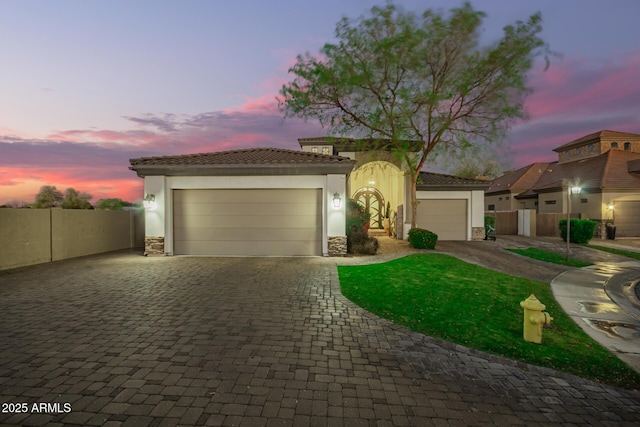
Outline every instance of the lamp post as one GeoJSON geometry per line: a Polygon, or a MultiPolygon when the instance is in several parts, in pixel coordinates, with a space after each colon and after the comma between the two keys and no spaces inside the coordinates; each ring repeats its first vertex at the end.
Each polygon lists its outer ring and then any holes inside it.
{"type": "Polygon", "coordinates": [[[581,194],[581,187],[577,186],[568,186],[567,193],[567,222],[566,245],[566,261],[569,262],[570,244],[570,225],[571,203],[571,195],[576,194],[581,194]]]}

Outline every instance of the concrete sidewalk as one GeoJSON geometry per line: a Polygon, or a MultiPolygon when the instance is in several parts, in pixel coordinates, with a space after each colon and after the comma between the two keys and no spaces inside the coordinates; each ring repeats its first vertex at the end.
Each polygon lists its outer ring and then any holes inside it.
{"type": "Polygon", "coordinates": [[[632,287],[640,278],[640,260],[615,263],[601,263],[588,267],[566,271],[552,280],[551,285],[554,296],[561,306],[585,332],[640,373],[640,309],[632,302],[635,297],[632,287]]]}

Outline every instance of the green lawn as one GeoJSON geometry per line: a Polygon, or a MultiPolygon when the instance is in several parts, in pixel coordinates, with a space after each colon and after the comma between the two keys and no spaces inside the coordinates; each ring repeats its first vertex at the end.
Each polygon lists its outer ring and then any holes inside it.
{"type": "Polygon", "coordinates": [[[537,248],[530,247],[526,249],[506,249],[509,251],[531,258],[547,262],[575,267],[586,267],[594,264],[574,258],[569,258],[568,263],[565,254],[559,254],[555,252],[552,252],[537,248]]]}
{"type": "Polygon", "coordinates": [[[588,244],[584,246],[591,248],[627,257],[635,259],[640,259],[640,252],[636,252],[607,247],[588,244]]]}
{"type": "Polygon", "coordinates": [[[360,266],[338,266],[342,293],[355,303],[369,311],[415,331],[480,350],[536,365],[549,367],[606,383],[628,388],[640,388],[640,375],[632,370],[585,334],[561,309],[553,297],[549,284],[508,275],[461,261],[451,256],[439,254],[415,254],[386,263],[360,266]],[[554,319],[552,328],[543,331],[543,344],[539,345],[525,342],[522,337],[523,311],[519,304],[534,292],[554,319]]]}

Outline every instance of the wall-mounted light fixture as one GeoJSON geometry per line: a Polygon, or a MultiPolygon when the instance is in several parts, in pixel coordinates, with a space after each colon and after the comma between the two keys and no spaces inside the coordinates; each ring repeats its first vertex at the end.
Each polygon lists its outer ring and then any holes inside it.
{"type": "Polygon", "coordinates": [[[613,211],[615,206],[614,205],[613,203],[609,203],[608,208],[609,210],[613,211]]]}
{"type": "Polygon", "coordinates": [[[340,208],[341,206],[341,198],[338,192],[335,192],[333,196],[333,207],[336,208],[340,208]]]}
{"type": "Polygon", "coordinates": [[[155,196],[156,195],[147,193],[143,200],[143,205],[146,210],[154,210],[157,208],[157,204],[155,200],[155,196]]]}

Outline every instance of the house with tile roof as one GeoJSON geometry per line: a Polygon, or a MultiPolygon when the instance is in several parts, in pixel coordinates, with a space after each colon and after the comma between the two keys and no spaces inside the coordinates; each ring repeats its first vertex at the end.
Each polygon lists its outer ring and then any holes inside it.
{"type": "MultiPolygon", "coordinates": [[[[370,212],[372,228],[383,228],[388,206],[396,221],[397,235],[401,238],[408,233],[410,223],[409,184],[402,162],[394,158],[387,142],[378,140],[355,140],[344,138],[307,138],[299,140],[302,150],[298,151],[273,148],[260,148],[207,153],[139,158],[130,160],[130,168],[143,178],[146,207],[145,218],[145,254],[245,256],[337,256],[346,254],[346,198],[354,198],[370,212]]],[[[489,183],[444,175],[423,173],[417,188],[419,203],[417,225],[437,232],[442,240],[467,240],[483,238],[484,191],[489,183]]]]}
{"type": "Polygon", "coordinates": [[[507,173],[492,182],[485,195],[485,206],[487,210],[535,209],[539,213],[566,213],[571,203],[571,213],[600,222],[602,229],[607,222],[614,222],[617,228],[617,236],[640,237],[640,134],[603,130],[572,141],[553,150],[558,156],[558,161],[547,163],[534,163],[518,170],[507,173]],[[569,187],[577,186],[582,189],[579,195],[568,195],[569,187]]]}

